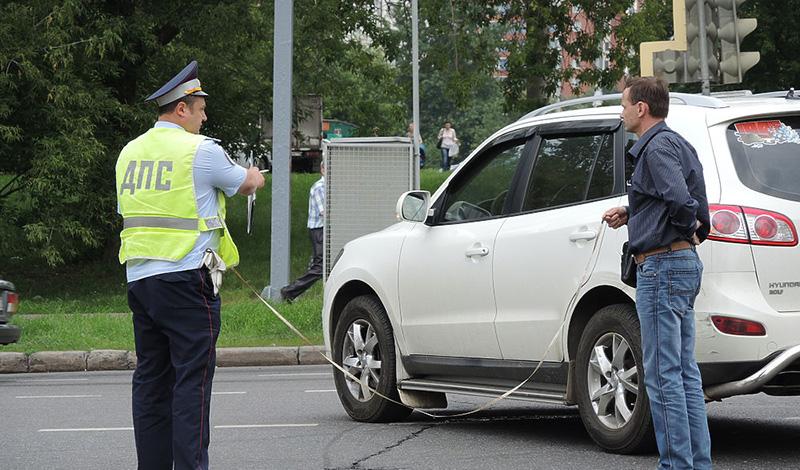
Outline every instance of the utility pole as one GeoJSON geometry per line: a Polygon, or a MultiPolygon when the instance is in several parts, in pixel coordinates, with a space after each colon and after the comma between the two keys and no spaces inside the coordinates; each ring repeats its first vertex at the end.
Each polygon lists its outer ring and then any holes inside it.
{"type": "Polygon", "coordinates": [[[699,26],[699,32],[700,66],[702,89],[702,94],[710,97],[710,80],[709,73],[708,50],[706,14],[706,0],[697,0],[698,4],[699,26]]]}
{"type": "Polygon", "coordinates": [[[290,270],[291,226],[290,220],[291,194],[290,169],[291,163],[291,124],[293,108],[292,104],[293,44],[293,0],[282,0],[274,2],[274,45],[273,90],[272,193],[270,272],[270,283],[261,293],[262,297],[280,301],[280,288],[289,283],[290,270]]]}
{"type": "Polygon", "coordinates": [[[420,145],[419,98],[419,56],[418,23],[418,0],[412,0],[412,101],[413,115],[412,120],[414,124],[413,141],[413,149],[414,159],[413,163],[415,170],[415,175],[414,189],[420,188],[419,173],[420,145]]]}

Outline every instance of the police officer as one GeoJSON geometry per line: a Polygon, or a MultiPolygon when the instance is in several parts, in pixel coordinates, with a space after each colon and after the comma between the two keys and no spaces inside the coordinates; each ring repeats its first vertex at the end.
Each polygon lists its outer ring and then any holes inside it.
{"type": "Polygon", "coordinates": [[[184,469],[208,469],[209,415],[212,382],[215,366],[215,346],[220,330],[220,299],[217,292],[219,278],[213,270],[238,264],[239,254],[225,224],[225,197],[238,193],[247,195],[264,186],[264,179],[256,167],[246,169],[234,163],[216,141],[199,133],[205,120],[206,96],[197,77],[197,63],[193,61],[176,76],[146,99],[158,103],[158,119],[153,128],[124,146],[116,165],[116,187],[119,211],[124,219],[119,257],[121,263],[126,263],[129,307],[132,311],[137,359],[132,386],[132,411],[139,469],[184,469]]]}

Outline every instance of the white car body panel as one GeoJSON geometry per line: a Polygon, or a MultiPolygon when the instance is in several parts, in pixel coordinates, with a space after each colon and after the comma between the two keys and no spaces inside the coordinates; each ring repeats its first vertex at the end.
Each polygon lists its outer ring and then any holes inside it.
{"type": "Polygon", "coordinates": [[[497,333],[504,359],[562,361],[564,354],[559,342],[545,352],[561,324],[570,301],[591,272],[593,249],[603,228],[600,215],[608,209],[619,205],[621,198],[616,197],[594,202],[510,217],[498,235],[496,245],[494,290],[497,298],[497,333]],[[595,238],[571,240],[570,235],[583,234],[588,237],[593,232],[595,238]]]}
{"type": "Polygon", "coordinates": [[[695,352],[698,362],[719,362],[756,361],[762,359],[778,350],[799,344],[800,316],[780,313],[771,308],[762,295],[758,287],[755,273],[704,273],[702,288],[695,302],[697,333],[695,352]],[[711,324],[710,315],[718,314],[760,322],[766,326],[767,336],[737,336],[721,333],[711,324]]]}
{"type": "Polygon", "coordinates": [[[419,224],[406,236],[399,265],[399,286],[402,329],[407,339],[407,354],[494,358],[502,357],[493,325],[496,311],[492,271],[497,232],[506,220],[501,218],[431,227],[419,224]],[[482,248],[488,250],[486,255],[467,256],[466,251],[482,248]]]}
{"type": "MultiPolygon", "coordinates": [[[[401,222],[381,231],[361,237],[346,244],[342,256],[336,263],[330,273],[324,287],[323,324],[323,334],[327,350],[331,352],[331,334],[336,325],[330,325],[330,315],[336,295],[344,286],[352,281],[358,281],[367,284],[376,294],[384,306],[393,325],[399,325],[400,320],[397,287],[397,267],[403,240],[406,234],[414,227],[415,223],[401,222]],[[362,256],[366,252],[370,256],[362,256]]],[[[402,333],[398,328],[395,332],[398,348],[403,346],[402,333]]]]}

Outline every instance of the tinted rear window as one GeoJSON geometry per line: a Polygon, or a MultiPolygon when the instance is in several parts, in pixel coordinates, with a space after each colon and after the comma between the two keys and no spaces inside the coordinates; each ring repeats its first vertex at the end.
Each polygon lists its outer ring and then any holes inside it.
{"type": "Polygon", "coordinates": [[[728,142],[733,160],[739,179],[748,187],[759,192],[790,200],[800,201],[800,135],[796,129],[800,129],[800,116],[785,116],[773,118],[763,118],[738,122],[729,126],[727,133],[728,142]]]}

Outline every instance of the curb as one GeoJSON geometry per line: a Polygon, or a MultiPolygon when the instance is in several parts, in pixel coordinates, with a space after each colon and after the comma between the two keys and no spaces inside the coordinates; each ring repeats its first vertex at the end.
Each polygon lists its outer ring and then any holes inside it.
{"type": "MultiPolygon", "coordinates": [[[[136,355],[134,351],[116,350],[93,350],[89,351],[47,351],[28,354],[17,352],[0,352],[0,374],[35,372],[100,371],[105,370],[133,370],[136,365],[136,355]]],[[[302,346],[298,347],[259,347],[217,348],[217,367],[296,365],[315,365],[328,363],[319,353],[325,353],[325,346],[302,346]]]]}

